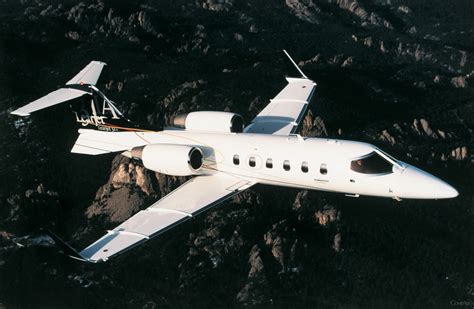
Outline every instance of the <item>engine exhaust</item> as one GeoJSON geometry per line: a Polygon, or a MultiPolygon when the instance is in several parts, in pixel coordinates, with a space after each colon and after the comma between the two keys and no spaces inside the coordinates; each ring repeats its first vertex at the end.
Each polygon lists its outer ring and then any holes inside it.
{"type": "Polygon", "coordinates": [[[203,155],[200,149],[194,147],[190,150],[189,155],[189,159],[188,163],[192,169],[197,170],[201,168],[203,163],[203,155]]]}

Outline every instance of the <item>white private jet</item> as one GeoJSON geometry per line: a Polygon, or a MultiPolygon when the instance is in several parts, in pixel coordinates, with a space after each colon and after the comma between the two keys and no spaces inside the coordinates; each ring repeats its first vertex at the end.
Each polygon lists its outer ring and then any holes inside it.
{"type": "Polygon", "coordinates": [[[178,116],[173,120],[174,128],[157,131],[130,122],[95,86],[105,63],[93,61],[63,87],[11,113],[25,117],[32,112],[86,95],[90,96],[90,111],[75,112],[76,120],[83,128],[79,129],[79,136],[72,149],[73,153],[92,155],[119,152],[128,157],[139,160],[148,169],[164,174],[178,176],[196,176],[146,209],[142,210],[81,251],[76,251],[52,233],[50,234],[69,256],[84,261],[93,262],[106,261],[110,258],[150,239],[245,190],[256,184],[261,184],[345,193],[350,196],[364,195],[402,199],[443,199],[456,197],[459,193],[447,183],[426,172],[396,159],[371,144],[361,142],[321,138],[306,138],[295,133],[304,115],[317,84],[306,77],[286,52],[285,53],[302,76],[298,78],[287,78],[288,83],[252,121],[248,126],[244,127],[241,115],[228,112],[198,111],[178,116]]]}

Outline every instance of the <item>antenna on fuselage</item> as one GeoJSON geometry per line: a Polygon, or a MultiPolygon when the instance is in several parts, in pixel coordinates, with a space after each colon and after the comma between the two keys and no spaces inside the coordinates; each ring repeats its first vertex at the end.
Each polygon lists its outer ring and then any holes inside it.
{"type": "Polygon", "coordinates": [[[301,75],[303,78],[308,79],[308,78],[298,66],[291,57],[286,50],[283,50],[283,51],[287,57],[288,57],[291,62],[295,67],[301,75]]]}

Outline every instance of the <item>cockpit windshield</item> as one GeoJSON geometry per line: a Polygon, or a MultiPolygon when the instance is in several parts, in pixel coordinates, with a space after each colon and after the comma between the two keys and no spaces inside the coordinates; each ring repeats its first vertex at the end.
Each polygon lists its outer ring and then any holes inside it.
{"type": "Polygon", "coordinates": [[[392,173],[393,164],[388,161],[377,153],[373,152],[358,159],[351,161],[351,170],[359,173],[368,174],[383,174],[392,173]]]}

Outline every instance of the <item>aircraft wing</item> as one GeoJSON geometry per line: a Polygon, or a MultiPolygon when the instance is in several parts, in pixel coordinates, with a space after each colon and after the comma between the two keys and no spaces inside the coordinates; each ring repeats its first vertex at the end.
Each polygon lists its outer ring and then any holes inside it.
{"type": "Polygon", "coordinates": [[[74,258],[90,262],[104,261],[117,254],[121,253],[158,235],[235,195],[253,185],[254,183],[238,177],[222,173],[218,173],[210,176],[196,176],[148,208],[139,212],[86,248],[80,252],[76,251],[62,241],[54,234],[49,234],[57,243],[63,246],[64,252],[74,258]]]}
{"type": "Polygon", "coordinates": [[[309,79],[305,78],[287,78],[288,85],[274,98],[270,102],[252,121],[244,130],[245,133],[258,133],[263,134],[286,135],[293,134],[304,116],[309,103],[316,87],[316,83],[309,79]]]}

